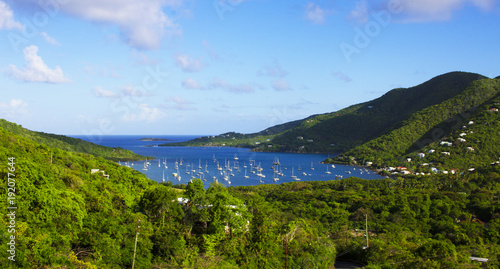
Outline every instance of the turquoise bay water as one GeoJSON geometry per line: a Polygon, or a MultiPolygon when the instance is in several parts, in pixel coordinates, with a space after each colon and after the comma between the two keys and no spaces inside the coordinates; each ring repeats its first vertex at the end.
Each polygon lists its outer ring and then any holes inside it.
{"type": "Polygon", "coordinates": [[[159,182],[170,181],[176,184],[182,183],[186,184],[194,177],[203,179],[206,188],[215,180],[227,186],[243,186],[263,184],[277,184],[294,181],[292,174],[302,181],[320,181],[333,180],[353,176],[366,179],[378,179],[383,178],[371,171],[364,168],[349,166],[320,164],[330,155],[324,154],[263,153],[259,152],[252,152],[247,149],[223,147],[162,147],[154,146],[162,143],[186,141],[200,136],[154,136],[152,137],[172,140],[167,142],[149,141],[141,141],[139,139],[152,136],[112,136],[91,137],[73,136],[98,144],[113,147],[121,147],[142,155],[155,157],[148,161],[147,170],[144,170],[145,161],[122,163],[122,165],[127,165],[143,173],[152,180],[159,182]],[[180,180],[174,176],[174,172],[180,176],[180,180]],[[281,165],[272,165],[278,161],[281,165]],[[176,162],[179,169],[175,170],[176,162]],[[274,181],[274,177],[280,180],[274,181]],[[227,180],[223,179],[227,175],[227,180]]]}

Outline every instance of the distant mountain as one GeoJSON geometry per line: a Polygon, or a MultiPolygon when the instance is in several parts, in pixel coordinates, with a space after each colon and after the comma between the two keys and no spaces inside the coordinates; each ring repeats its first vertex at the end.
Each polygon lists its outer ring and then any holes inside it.
{"type": "Polygon", "coordinates": [[[334,112],[311,116],[304,119],[275,126],[254,134],[243,134],[229,133],[217,136],[200,138],[195,140],[183,143],[182,145],[223,145],[249,147],[262,151],[293,152],[343,152],[365,143],[397,128],[403,121],[408,119],[412,114],[426,108],[443,102],[461,93],[474,81],[487,78],[479,74],[462,72],[450,72],[436,77],[415,87],[394,89],[374,100],[356,105],[334,112]]]}
{"type": "Polygon", "coordinates": [[[52,134],[41,132],[33,131],[26,129],[21,126],[3,119],[0,119],[0,127],[7,131],[38,143],[47,145],[49,146],[67,151],[75,152],[86,153],[102,157],[106,159],[117,161],[138,160],[143,160],[145,157],[134,153],[131,151],[120,148],[113,148],[102,146],[82,140],[82,139],[73,138],[61,135],[52,134]]]}

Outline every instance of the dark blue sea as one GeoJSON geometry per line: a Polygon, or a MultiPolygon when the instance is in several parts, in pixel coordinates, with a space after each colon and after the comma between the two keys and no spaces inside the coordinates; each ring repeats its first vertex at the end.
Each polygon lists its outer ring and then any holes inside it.
{"type": "Polygon", "coordinates": [[[353,176],[366,179],[381,179],[382,177],[371,171],[364,168],[341,165],[329,165],[320,163],[330,156],[326,154],[306,154],[253,152],[247,149],[226,147],[160,147],[155,145],[166,143],[187,141],[200,136],[183,136],[167,135],[163,136],[113,135],[92,137],[86,136],[72,136],[101,145],[112,147],[119,147],[130,150],[141,155],[155,157],[147,161],[120,163],[122,165],[127,165],[143,173],[150,179],[158,182],[169,181],[175,184],[183,183],[187,184],[192,178],[200,178],[204,180],[205,187],[208,188],[211,182],[216,181],[227,186],[242,186],[264,184],[277,184],[295,181],[322,181],[339,179],[353,176]],[[169,141],[141,141],[141,139],[150,137],[165,139],[169,141]],[[181,178],[175,177],[176,173],[181,178]],[[292,173],[296,178],[292,179],[292,173]]]}

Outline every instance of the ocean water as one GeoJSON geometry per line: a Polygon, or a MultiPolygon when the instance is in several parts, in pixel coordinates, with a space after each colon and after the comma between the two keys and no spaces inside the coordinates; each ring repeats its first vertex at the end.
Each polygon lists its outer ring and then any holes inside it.
{"type": "Polygon", "coordinates": [[[277,184],[295,181],[324,181],[345,178],[353,176],[366,179],[379,179],[383,177],[367,169],[358,167],[342,165],[329,165],[320,163],[328,158],[329,154],[306,154],[253,152],[247,149],[226,147],[160,147],[155,145],[172,142],[180,142],[189,140],[200,136],[153,136],[155,138],[169,139],[169,141],[143,141],[139,139],[151,136],[123,135],[123,136],[111,135],[98,137],[80,136],[72,136],[104,146],[121,147],[142,155],[155,157],[147,162],[144,161],[121,163],[123,165],[127,165],[145,174],[150,179],[158,182],[169,181],[175,184],[187,183],[194,177],[203,179],[207,189],[212,181],[217,181],[227,186],[243,186],[263,184],[277,184]],[[180,175],[180,180],[174,176],[174,172],[180,175]],[[280,179],[275,182],[274,178],[280,179]],[[296,176],[294,180],[291,175],[296,176]],[[279,162],[279,165],[272,164],[279,162]]]}

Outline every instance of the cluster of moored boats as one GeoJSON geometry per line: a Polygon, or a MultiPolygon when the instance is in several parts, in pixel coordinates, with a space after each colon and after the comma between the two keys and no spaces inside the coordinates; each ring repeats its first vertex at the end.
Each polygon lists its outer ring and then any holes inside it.
{"type": "MultiPolygon", "coordinates": [[[[232,160],[225,159],[223,165],[216,159],[214,153],[213,157],[213,161],[216,165],[216,172],[210,173],[207,160],[203,167],[200,158],[199,160],[197,168],[193,162],[186,162],[181,158],[175,161],[173,169],[174,171],[170,175],[180,182],[182,178],[182,171],[186,174],[190,181],[195,178],[199,178],[204,181],[207,181],[207,177],[211,177],[214,181],[218,181],[220,178],[229,184],[231,184],[231,177],[234,177],[236,173],[240,174],[243,170],[244,172],[243,178],[250,179],[250,174],[254,174],[256,176],[260,183],[264,183],[264,179],[267,176],[263,174],[263,170],[261,163],[249,158],[248,166],[245,161],[240,168],[240,164],[239,159],[236,154],[232,160]]],[[[273,182],[279,181],[281,177],[287,177],[283,171],[288,169],[280,163],[277,157],[272,163],[271,169],[273,170],[273,182]]],[[[301,169],[301,165],[298,165],[297,174],[295,172],[295,167],[292,166],[290,178],[296,181],[300,181],[299,176],[312,176],[301,169]]],[[[158,159],[158,167],[163,168],[162,175],[163,173],[162,180],[164,182],[169,180],[169,173],[167,173],[167,177],[165,179],[165,172],[168,168],[167,163],[167,158],[158,159]]],[[[148,171],[152,165],[150,160],[145,160],[142,170],[148,171]]],[[[326,165],[326,169],[325,174],[330,175],[331,173],[329,170],[330,165],[326,165]]],[[[313,161],[309,170],[314,171],[313,161]]],[[[335,178],[343,178],[343,175],[336,175],[335,178]]],[[[127,162],[123,165],[130,167],[130,163],[127,162]]],[[[335,165],[330,166],[335,170],[335,165]]],[[[351,174],[350,170],[345,173],[351,174]]]]}

